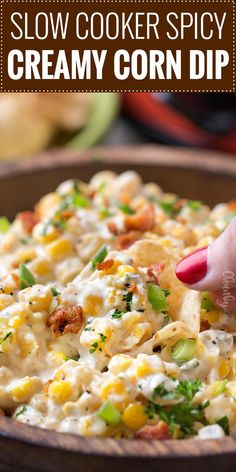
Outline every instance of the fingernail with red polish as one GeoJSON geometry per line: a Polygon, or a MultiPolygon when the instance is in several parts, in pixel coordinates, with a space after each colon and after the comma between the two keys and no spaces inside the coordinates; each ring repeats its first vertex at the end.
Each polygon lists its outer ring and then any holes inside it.
{"type": "Polygon", "coordinates": [[[207,272],[207,254],[208,246],[206,246],[196,250],[187,256],[178,263],[176,267],[176,275],[180,281],[186,284],[190,285],[194,284],[198,282],[204,278],[207,272]]]}

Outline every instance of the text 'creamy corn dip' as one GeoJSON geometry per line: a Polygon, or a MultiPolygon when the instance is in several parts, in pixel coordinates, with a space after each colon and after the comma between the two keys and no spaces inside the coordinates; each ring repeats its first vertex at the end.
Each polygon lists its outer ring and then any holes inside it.
{"type": "Polygon", "coordinates": [[[96,174],[88,185],[74,179],[61,184],[56,191],[42,198],[33,212],[22,212],[11,225],[4,216],[0,220],[0,406],[4,414],[11,415],[16,421],[62,432],[70,432],[86,436],[153,438],[162,439],[191,437],[204,438],[221,437],[236,431],[236,352],[233,336],[236,331],[236,320],[214,306],[207,293],[200,294],[183,286],[175,276],[175,264],[184,256],[196,248],[211,243],[226,226],[236,212],[236,202],[217,205],[212,211],[200,202],[181,199],[175,195],[165,193],[155,184],[143,184],[137,173],[129,171],[118,176],[109,171],[96,174]]]}

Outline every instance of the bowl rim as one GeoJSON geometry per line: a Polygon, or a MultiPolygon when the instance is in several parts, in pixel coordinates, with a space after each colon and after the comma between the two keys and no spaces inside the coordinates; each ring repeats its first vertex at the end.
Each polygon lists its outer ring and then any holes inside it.
{"type": "Polygon", "coordinates": [[[86,150],[60,149],[54,148],[48,151],[43,152],[33,157],[26,156],[21,160],[0,162],[0,181],[8,177],[26,174],[38,171],[43,171],[52,170],[55,166],[62,168],[73,166],[84,166],[92,163],[112,165],[115,164],[126,165],[154,165],[173,168],[177,168],[197,170],[224,175],[236,176],[236,157],[231,154],[215,151],[191,149],[179,147],[171,147],[160,145],[144,144],[146,145],[134,146],[99,146],[86,150]]]}
{"type": "MultiPolygon", "coordinates": [[[[155,440],[151,441],[128,439],[96,438],[78,436],[70,433],[60,433],[16,422],[8,417],[0,417],[0,439],[15,441],[40,447],[65,451],[82,455],[128,458],[150,459],[155,458],[167,460],[168,459],[208,457],[226,455],[236,455],[236,437],[231,436],[222,439],[202,440],[191,439],[159,441],[155,440]]],[[[74,166],[87,165],[93,163],[129,165],[133,164],[144,165],[151,165],[202,170],[212,173],[218,173],[236,177],[236,159],[226,154],[215,152],[193,150],[178,148],[170,148],[157,145],[145,145],[141,146],[97,147],[87,151],[53,150],[43,153],[35,159],[27,158],[17,162],[5,162],[0,164],[0,182],[10,177],[34,172],[51,170],[56,166],[60,168],[74,166]],[[143,157],[146,152],[148,156],[144,161],[143,157]]]]}

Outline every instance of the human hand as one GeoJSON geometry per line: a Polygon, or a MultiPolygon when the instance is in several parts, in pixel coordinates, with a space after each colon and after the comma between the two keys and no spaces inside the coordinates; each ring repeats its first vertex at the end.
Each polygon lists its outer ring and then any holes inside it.
{"type": "Polygon", "coordinates": [[[192,289],[200,291],[210,291],[215,304],[221,307],[227,312],[236,309],[236,217],[234,217],[226,229],[211,245],[198,249],[187,256],[178,263],[176,269],[176,275],[180,281],[187,285],[192,289]]]}

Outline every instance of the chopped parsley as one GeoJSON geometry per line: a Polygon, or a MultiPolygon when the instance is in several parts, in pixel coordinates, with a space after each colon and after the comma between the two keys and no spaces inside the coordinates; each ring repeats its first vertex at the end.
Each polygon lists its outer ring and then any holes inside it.
{"type": "Polygon", "coordinates": [[[220,426],[221,426],[227,436],[228,435],[230,434],[229,425],[229,420],[227,416],[224,416],[220,418],[216,423],[220,426]]]}
{"type": "Polygon", "coordinates": [[[128,312],[132,311],[132,306],[131,308],[132,303],[133,293],[131,292],[127,292],[123,297],[122,301],[125,301],[126,303],[126,311],[128,312]]]}
{"type": "Polygon", "coordinates": [[[51,289],[52,295],[56,297],[56,296],[60,295],[60,291],[59,293],[56,287],[51,287],[51,289]]]}
{"type": "Polygon", "coordinates": [[[18,417],[27,411],[27,408],[28,407],[24,406],[17,412],[19,413],[16,413],[15,417],[17,418],[18,417]]]}
{"type": "Polygon", "coordinates": [[[12,332],[8,332],[0,341],[0,345],[2,345],[8,338],[12,336],[13,333],[12,332]]]}
{"type": "Polygon", "coordinates": [[[192,400],[197,392],[201,389],[202,383],[198,380],[184,380],[179,382],[178,386],[170,392],[167,391],[163,383],[154,389],[152,399],[148,401],[145,411],[149,419],[153,419],[157,415],[169,425],[169,429],[175,438],[176,437],[190,436],[195,435],[194,424],[197,421],[206,426],[207,422],[204,411],[209,404],[208,401],[203,404],[194,404],[192,400]],[[179,403],[172,405],[161,405],[155,402],[158,397],[167,400],[179,400],[179,403]]]}
{"type": "Polygon", "coordinates": [[[65,361],[74,360],[74,361],[78,361],[80,358],[80,354],[78,354],[74,356],[65,356],[65,361]]]}
{"type": "Polygon", "coordinates": [[[121,319],[124,313],[124,312],[121,311],[116,308],[114,312],[110,315],[112,319],[121,319]]]}
{"type": "Polygon", "coordinates": [[[92,355],[95,351],[96,352],[97,349],[99,344],[97,343],[99,342],[94,342],[91,346],[91,347],[89,351],[92,355]]]}
{"type": "Polygon", "coordinates": [[[92,354],[98,350],[101,352],[102,352],[102,348],[101,348],[100,344],[105,342],[106,341],[106,337],[103,333],[99,333],[100,341],[97,341],[92,344],[90,350],[89,349],[90,354],[92,354]]]}
{"type": "Polygon", "coordinates": [[[19,286],[20,290],[27,288],[36,284],[36,281],[34,275],[29,270],[24,263],[20,266],[19,273],[19,286]]]}
{"type": "Polygon", "coordinates": [[[100,338],[101,342],[105,343],[104,342],[106,341],[106,337],[103,333],[99,333],[100,338]]]}
{"type": "Polygon", "coordinates": [[[93,330],[95,329],[90,326],[86,326],[84,329],[84,331],[88,332],[95,331],[93,330]]]}

